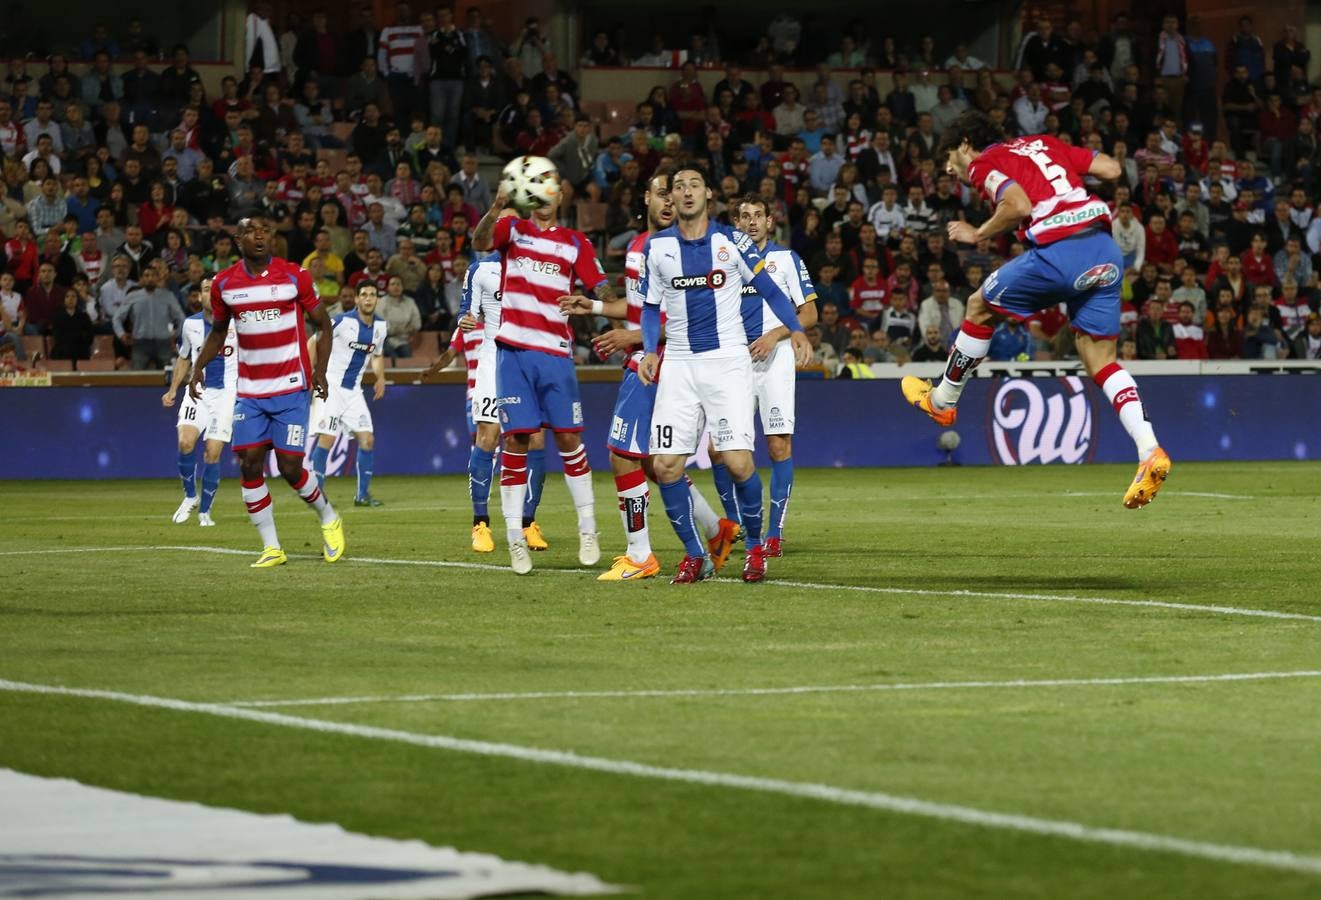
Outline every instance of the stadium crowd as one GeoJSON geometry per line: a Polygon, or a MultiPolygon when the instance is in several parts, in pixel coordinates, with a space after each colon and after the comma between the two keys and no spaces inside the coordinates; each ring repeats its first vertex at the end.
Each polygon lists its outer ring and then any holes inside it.
{"type": "MultiPolygon", "coordinates": [[[[201,281],[237,260],[232,227],[243,216],[260,212],[277,223],[276,254],[308,267],[333,313],[352,305],[350,287],[367,278],[380,285],[391,357],[414,358],[426,332],[448,333],[458,310],[471,233],[496,188],[480,169],[489,155],[545,154],[557,163],[564,185],[563,221],[591,232],[606,265],[615,270],[643,220],[643,184],[659,166],[695,159],[709,171],[718,217],[727,222],[739,197],[757,193],[770,206],[779,239],[806,259],[817,289],[820,324],[808,332],[823,368],[846,377],[869,377],[871,363],[944,360],[966,297],[1023,244],[1013,238],[951,247],[943,226],[956,218],[979,224],[991,215],[986,202],[946,175],[932,154],[943,128],[965,108],[980,108],[1012,135],[1049,134],[1112,154],[1124,168],[1119,183],[1091,185],[1114,210],[1114,234],[1125,256],[1123,359],[1321,358],[1321,318],[1317,313],[1321,217],[1316,195],[1321,88],[1309,84],[1310,55],[1291,26],[1273,45],[1256,35],[1247,16],[1227,47],[1202,37],[1197,21],[1166,17],[1155,34],[1137,34],[1121,12],[1103,32],[1042,19],[1023,38],[1011,79],[955,45],[924,37],[911,49],[848,22],[833,49],[821,47],[792,13],[776,15],[748,51],[723,53],[717,28],[699,29],[679,51],[657,35],[640,54],[629,53],[623,29],[592,32],[578,66],[655,66],[658,83],[634,106],[634,120],[605,139],[592,107],[609,98],[585,98],[533,18],[515,35],[496,35],[478,9],[414,11],[399,2],[388,24],[375,22],[367,5],[340,31],[321,12],[277,32],[261,4],[247,17],[247,71],[224,77],[218,97],[209,96],[185,46],[174,46],[163,69],[152,59],[160,44],[137,24],[118,38],[100,25],[67,56],[10,60],[0,84],[0,245],[0,345],[43,335],[52,359],[87,359],[100,334],[120,367],[153,368],[170,364],[180,319],[199,308],[201,281]],[[708,93],[698,74],[722,68],[723,78],[708,93]],[[786,77],[786,66],[815,70],[808,79],[786,77]],[[744,68],[768,73],[753,84],[744,68]]],[[[991,360],[1072,358],[1074,348],[1062,309],[996,329],[991,360]]],[[[592,363],[593,322],[582,318],[577,359],[592,363]]]]}

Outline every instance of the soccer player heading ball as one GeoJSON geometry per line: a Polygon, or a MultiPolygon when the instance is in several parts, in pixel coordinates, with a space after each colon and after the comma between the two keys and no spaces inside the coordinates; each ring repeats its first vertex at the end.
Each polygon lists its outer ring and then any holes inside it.
{"type": "Polygon", "coordinates": [[[1122,173],[1117,161],[1102,153],[1067,145],[1046,134],[1007,140],[990,119],[975,110],[962,113],[943,133],[936,155],[948,172],[983,193],[995,207],[993,216],[979,227],[958,220],[947,225],[950,240],[970,245],[1020,226],[1024,219],[1028,220],[1022,231],[1031,248],[993,272],[967,300],[966,315],[941,382],[933,389],[929,381],[908,375],[900,385],[906,399],[943,427],[955,424],[958,400],[972,370],[988,353],[995,315],[1024,319],[1041,310],[1066,301],[1079,355],[1087,372],[1103,391],[1135,443],[1141,465],[1122,502],[1129,508],[1140,508],[1153,500],[1171,469],[1171,459],[1158,444],[1132,376],[1117,363],[1116,340],[1120,332],[1120,284],[1123,272],[1122,254],[1110,234],[1110,209],[1083,186],[1082,175],[1112,180],[1122,173]]]}
{"type": "Polygon", "coordinates": [[[275,530],[271,495],[265,483],[264,470],[268,451],[274,447],[280,474],[320,518],[324,560],[335,563],[342,557],[345,546],[342,523],[304,463],[311,388],[324,400],[327,395],[326,369],[333,339],[330,320],[315,291],[308,271],[270,254],[271,225],[266,218],[255,216],[240,220],[237,232],[241,259],[215,276],[210,293],[214,324],[195,362],[189,392],[194,401],[201,399],[207,366],[222,348],[231,320],[237,333],[238,380],[232,446],[239,456],[243,498],[265,548],[253,568],[274,567],[288,562],[275,530]],[[303,320],[305,312],[319,330],[315,370],[310,364],[303,320]]]}

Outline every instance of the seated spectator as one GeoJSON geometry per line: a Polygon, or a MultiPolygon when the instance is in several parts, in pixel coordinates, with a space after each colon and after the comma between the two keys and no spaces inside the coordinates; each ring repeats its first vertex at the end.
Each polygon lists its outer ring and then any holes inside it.
{"type": "Polygon", "coordinates": [[[1273,260],[1275,279],[1282,284],[1291,281],[1296,285],[1311,285],[1313,274],[1313,267],[1311,257],[1302,252],[1302,241],[1295,234],[1286,240],[1284,248],[1276,253],[1273,260]]]}
{"type": "Polygon", "coordinates": [[[841,379],[872,379],[876,377],[868,364],[863,361],[863,350],[851,346],[845,349],[838,372],[837,377],[841,379]]]}
{"type": "Polygon", "coordinates": [[[889,289],[886,280],[881,273],[879,261],[875,259],[865,259],[862,264],[861,274],[852,284],[850,290],[851,295],[850,308],[853,315],[863,321],[874,324],[884,312],[888,304],[889,289]]]}
{"type": "Polygon", "coordinates": [[[1154,298],[1146,302],[1144,309],[1146,314],[1136,327],[1136,335],[1138,358],[1145,360],[1161,360],[1175,357],[1174,335],[1171,325],[1164,317],[1165,313],[1164,303],[1154,298]]]}
{"type": "Polygon", "coordinates": [[[942,344],[947,342],[963,321],[965,308],[961,301],[952,297],[949,282],[943,280],[932,283],[931,287],[932,293],[920,304],[918,312],[918,328],[925,335],[928,330],[933,327],[937,329],[939,340],[942,344]]]}
{"type": "Polygon", "coordinates": [[[1242,337],[1242,359],[1279,359],[1283,348],[1287,354],[1287,345],[1278,329],[1272,326],[1260,306],[1254,303],[1247,311],[1242,337]]]}
{"type": "Polygon", "coordinates": [[[421,314],[413,298],[404,293],[403,281],[396,275],[389,278],[386,295],[382,299],[377,313],[388,322],[387,336],[384,353],[395,358],[402,358],[414,355],[413,349],[416,343],[421,326],[421,314]]]}
{"type": "MultiPolygon", "coordinates": [[[[387,261],[385,269],[388,276],[400,278],[404,292],[411,296],[418,288],[426,276],[426,263],[417,255],[415,246],[411,238],[401,235],[398,240],[398,251],[387,261]]],[[[390,290],[387,283],[387,295],[390,290]]]]}
{"type": "Polygon", "coordinates": [[[918,332],[917,315],[910,310],[906,296],[896,293],[889,297],[889,304],[881,314],[877,327],[886,334],[892,346],[902,343],[906,346],[912,345],[918,332]]]}
{"type": "Polygon", "coordinates": [[[1264,285],[1273,286],[1276,279],[1275,274],[1274,261],[1267,252],[1267,242],[1264,234],[1258,232],[1253,234],[1249,248],[1241,254],[1242,270],[1244,279],[1249,286],[1264,285]]]}
{"type": "Polygon", "coordinates": [[[1316,360],[1321,360],[1321,315],[1314,312],[1308,314],[1305,328],[1294,341],[1291,354],[1295,359],[1316,360]]]}
{"type": "Polygon", "coordinates": [[[1183,301],[1178,306],[1178,320],[1172,327],[1175,351],[1175,356],[1179,359],[1204,359],[1208,358],[1205,334],[1191,302],[1183,301]]]}
{"type": "Polygon", "coordinates": [[[1178,256],[1178,244],[1174,234],[1168,229],[1165,217],[1154,212],[1148,219],[1145,236],[1145,261],[1156,265],[1161,272],[1168,273],[1172,271],[1173,262],[1178,256]]]}
{"type": "Polygon", "coordinates": [[[912,362],[945,362],[948,358],[947,339],[942,336],[938,325],[928,325],[923,330],[924,341],[912,353],[912,362]]]}
{"type": "Polygon", "coordinates": [[[987,357],[991,361],[1021,361],[1030,360],[1035,357],[1035,343],[1028,330],[1019,321],[1012,319],[1005,319],[998,324],[993,332],[987,357]]]}

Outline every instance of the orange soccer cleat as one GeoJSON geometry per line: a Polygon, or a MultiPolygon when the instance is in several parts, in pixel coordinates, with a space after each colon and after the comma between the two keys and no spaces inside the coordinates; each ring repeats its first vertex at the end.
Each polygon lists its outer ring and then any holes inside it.
{"type": "Polygon", "coordinates": [[[931,396],[933,386],[931,381],[913,376],[905,376],[901,382],[901,389],[907,402],[925,413],[935,422],[939,425],[945,427],[953,426],[957,418],[957,409],[953,407],[942,409],[937,409],[932,405],[931,396]]]}
{"type": "Polygon", "coordinates": [[[714,567],[714,571],[718,573],[724,566],[738,537],[740,526],[731,520],[722,518],[719,521],[717,534],[707,542],[711,560],[714,567]]]}
{"type": "Polygon", "coordinates": [[[1141,508],[1152,501],[1163,485],[1172,466],[1171,459],[1163,449],[1156,447],[1139,465],[1135,478],[1125,493],[1123,504],[1126,508],[1133,509],[1141,508]]]}

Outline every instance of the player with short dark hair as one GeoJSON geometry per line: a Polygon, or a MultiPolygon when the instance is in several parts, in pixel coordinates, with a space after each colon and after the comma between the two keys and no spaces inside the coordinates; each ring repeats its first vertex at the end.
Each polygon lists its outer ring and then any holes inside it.
{"type": "Polygon", "coordinates": [[[936,153],[948,172],[982,192],[995,207],[992,217],[979,227],[958,220],[947,225],[949,240],[969,244],[1019,227],[1030,248],[992,273],[967,300],[965,318],[939,385],[907,375],[900,384],[906,399],[943,427],[955,424],[958,399],[972,370],[988,354],[994,316],[1023,320],[1065,301],[1083,366],[1110,401],[1137,448],[1140,466],[1122,501],[1127,508],[1141,508],[1155,497],[1171,469],[1170,457],[1158,444],[1132,376],[1117,363],[1115,342],[1120,332],[1122,255],[1110,232],[1110,208],[1084,188],[1083,176],[1112,180],[1121,176],[1120,163],[1103,153],[1065,144],[1045,134],[1007,140],[989,118],[976,110],[962,113],[944,132],[936,153]]]}
{"type": "Polygon", "coordinates": [[[214,326],[195,362],[189,392],[194,400],[200,399],[207,366],[222,349],[229,324],[233,320],[237,336],[238,379],[233,445],[240,462],[243,496],[251,520],[258,530],[265,548],[253,568],[274,567],[288,562],[276,533],[271,498],[264,476],[267,453],[274,447],[279,473],[320,518],[324,560],[334,563],[343,557],[345,545],[342,522],[320,488],[318,481],[303,465],[309,416],[310,390],[323,399],[327,396],[326,372],[333,338],[330,321],[307,270],[270,254],[272,230],[269,220],[255,216],[239,220],[238,233],[241,258],[214,278],[210,293],[214,326]],[[315,367],[309,358],[303,315],[308,315],[319,332],[315,367]]]}

